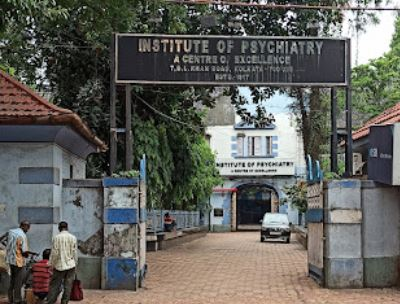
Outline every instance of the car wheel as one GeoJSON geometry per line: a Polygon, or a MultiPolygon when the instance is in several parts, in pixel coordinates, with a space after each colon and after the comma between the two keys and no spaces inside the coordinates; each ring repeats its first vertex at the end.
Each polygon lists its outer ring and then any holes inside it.
{"type": "Polygon", "coordinates": [[[262,235],[260,238],[260,242],[264,242],[264,237],[262,235]]]}
{"type": "Polygon", "coordinates": [[[286,243],[290,243],[290,237],[291,236],[287,237],[286,242],[286,243]]]}

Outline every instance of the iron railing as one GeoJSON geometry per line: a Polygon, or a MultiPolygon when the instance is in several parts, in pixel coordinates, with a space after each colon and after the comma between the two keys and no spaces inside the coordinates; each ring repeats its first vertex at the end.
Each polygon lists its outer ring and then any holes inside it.
{"type": "Polygon", "coordinates": [[[201,217],[200,211],[190,211],[168,210],[147,210],[147,231],[159,232],[164,231],[164,216],[167,212],[173,217],[176,223],[176,229],[180,230],[187,229],[202,226],[208,224],[201,217]]]}

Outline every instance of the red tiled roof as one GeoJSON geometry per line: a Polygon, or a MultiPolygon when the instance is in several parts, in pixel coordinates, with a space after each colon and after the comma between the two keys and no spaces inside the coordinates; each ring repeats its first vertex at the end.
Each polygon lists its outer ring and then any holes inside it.
{"type": "Polygon", "coordinates": [[[90,142],[99,148],[100,151],[105,151],[107,148],[104,142],[95,136],[92,132],[84,123],[79,116],[70,110],[59,107],[49,102],[29,88],[7,74],[0,70],[0,124],[65,124],[71,126],[90,142]]]}
{"type": "Polygon", "coordinates": [[[353,140],[357,140],[362,138],[368,135],[369,133],[369,128],[374,125],[386,125],[395,123],[400,122],[400,103],[397,103],[397,104],[390,108],[386,110],[377,116],[366,122],[364,126],[357,130],[352,133],[353,140]]]}

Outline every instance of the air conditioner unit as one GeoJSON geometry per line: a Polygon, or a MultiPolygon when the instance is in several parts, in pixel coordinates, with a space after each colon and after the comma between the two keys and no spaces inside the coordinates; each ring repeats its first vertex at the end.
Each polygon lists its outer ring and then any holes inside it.
{"type": "Polygon", "coordinates": [[[362,159],[362,154],[360,153],[353,153],[353,175],[363,175],[363,170],[362,170],[365,163],[362,159]]]}

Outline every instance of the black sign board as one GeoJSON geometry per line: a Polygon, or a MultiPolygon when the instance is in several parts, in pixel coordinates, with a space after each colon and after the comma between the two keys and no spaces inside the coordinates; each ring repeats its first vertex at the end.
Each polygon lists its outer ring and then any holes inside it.
{"type": "Polygon", "coordinates": [[[393,184],[393,148],[394,144],[393,140],[394,126],[392,125],[385,126],[371,126],[368,138],[369,143],[368,156],[368,178],[372,180],[387,184],[393,184]]]}
{"type": "Polygon", "coordinates": [[[180,84],[195,85],[260,85],[283,86],[346,86],[348,77],[347,65],[347,39],[331,39],[304,37],[268,37],[198,36],[176,35],[138,34],[116,34],[116,83],[180,84]]]}

